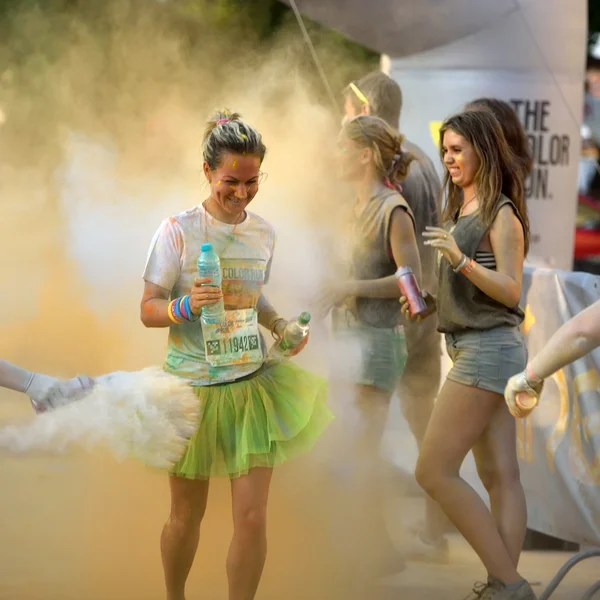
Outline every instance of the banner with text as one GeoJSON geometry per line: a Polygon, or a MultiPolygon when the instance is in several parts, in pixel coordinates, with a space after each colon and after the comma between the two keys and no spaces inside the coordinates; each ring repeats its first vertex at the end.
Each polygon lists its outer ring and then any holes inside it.
{"type": "MultiPolygon", "coordinates": [[[[528,505],[528,524],[531,529],[566,540],[586,545],[600,546],[600,348],[562,369],[546,381],[539,405],[529,418],[517,421],[518,449],[522,480],[526,493],[528,505]]],[[[587,274],[541,269],[526,269],[523,294],[526,317],[524,325],[530,357],[539,352],[557,329],[576,314],[600,298],[600,277],[587,274]]]]}
{"type": "MultiPolygon", "coordinates": [[[[447,116],[462,109],[466,103],[482,96],[495,97],[507,101],[515,110],[525,128],[534,159],[534,168],[526,183],[526,195],[531,228],[531,249],[527,260],[535,266],[568,269],[572,267],[577,198],[577,179],[580,148],[580,124],[571,117],[557,88],[544,80],[522,82],[523,76],[518,74],[505,74],[500,78],[494,78],[491,73],[440,71],[430,75],[438,85],[453,92],[440,97],[431,94],[429,84],[418,75],[393,70],[391,74],[401,81],[406,100],[403,111],[411,117],[402,123],[402,131],[409,140],[420,146],[431,155],[441,171],[442,167],[436,145],[442,120],[447,116]]],[[[580,82],[575,82],[567,91],[574,100],[581,97],[580,82]]]]}

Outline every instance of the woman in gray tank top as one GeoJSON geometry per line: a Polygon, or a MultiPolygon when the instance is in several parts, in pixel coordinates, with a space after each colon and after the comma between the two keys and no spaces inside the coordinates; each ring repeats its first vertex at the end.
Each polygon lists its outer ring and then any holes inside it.
{"type": "Polygon", "coordinates": [[[473,590],[472,599],[531,600],[536,598],[530,586],[518,573],[517,566],[526,530],[526,508],[516,454],[515,424],[504,402],[503,391],[509,378],[523,370],[527,357],[524,339],[518,328],[524,317],[519,305],[523,265],[529,242],[529,227],[524,196],[523,164],[507,144],[501,125],[490,110],[476,107],[445,121],[440,132],[441,153],[447,171],[444,182],[447,196],[443,228],[427,228],[427,243],[439,250],[439,289],[436,301],[430,300],[431,310],[437,310],[440,331],[445,334],[447,349],[453,364],[438,398],[421,449],[416,471],[417,480],[427,493],[436,500],[479,556],[488,572],[488,581],[473,590]],[[474,452],[479,475],[490,497],[491,513],[479,496],[458,474],[469,450],[474,452]]]}
{"type": "Polygon", "coordinates": [[[348,543],[360,552],[364,548],[352,572],[362,571],[374,578],[388,571],[396,572],[402,568],[402,559],[389,538],[383,520],[380,448],[390,400],[406,360],[406,350],[399,299],[400,294],[395,275],[398,266],[410,266],[420,281],[421,269],[412,211],[397,189],[408,173],[412,156],[402,150],[403,137],[380,118],[362,115],[346,123],[338,139],[339,151],[338,162],[340,178],[348,181],[354,190],[355,201],[346,236],[349,253],[349,273],[336,278],[323,292],[320,302],[323,314],[333,309],[334,332],[342,352],[349,347],[358,347],[362,362],[345,383],[353,384],[360,418],[359,432],[351,441],[352,446],[342,459],[352,461],[352,492],[346,496],[360,514],[352,523],[345,523],[346,534],[353,538],[348,543]]]}

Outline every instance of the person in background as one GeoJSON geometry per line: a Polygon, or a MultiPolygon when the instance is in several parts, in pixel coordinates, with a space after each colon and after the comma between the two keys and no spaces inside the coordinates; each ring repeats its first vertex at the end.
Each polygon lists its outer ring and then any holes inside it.
{"type": "Polygon", "coordinates": [[[587,56],[583,123],[581,129],[581,135],[582,141],[580,159],[579,157],[578,189],[580,194],[597,197],[600,185],[600,169],[599,165],[600,151],[600,59],[593,54],[587,56]]]}
{"type": "MultiPolygon", "coordinates": [[[[431,227],[424,233],[427,243],[438,250],[440,263],[437,300],[425,294],[431,311],[438,310],[439,331],[445,334],[447,350],[453,364],[436,402],[419,455],[416,472],[417,481],[432,498],[437,501],[480,558],[488,573],[487,582],[474,587],[471,599],[500,600],[535,600],[534,591],[516,570],[526,531],[527,511],[517,460],[515,423],[502,397],[509,378],[525,369],[527,354],[524,337],[519,329],[525,315],[519,306],[524,261],[529,245],[529,229],[523,185],[523,165],[508,145],[500,123],[488,108],[473,108],[446,120],[440,129],[440,152],[447,171],[444,182],[448,199],[444,212],[444,228],[431,227]],[[491,512],[477,493],[460,476],[461,465],[471,449],[474,454],[479,476],[490,497],[491,512]]],[[[404,313],[409,315],[406,299],[401,298],[404,313]]]]}
{"type": "Polygon", "coordinates": [[[590,128],[591,136],[597,144],[600,143],[600,58],[592,55],[587,57],[584,103],[585,101],[583,123],[590,128]]]}
{"type": "Polygon", "coordinates": [[[412,155],[403,150],[403,137],[380,118],[360,114],[344,124],[338,140],[338,166],[340,179],[349,182],[353,190],[353,210],[345,236],[349,242],[349,273],[340,274],[325,286],[319,302],[324,315],[331,311],[334,334],[342,347],[359,346],[362,365],[351,381],[356,385],[356,405],[360,417],[359,431],[352,439],[351,457],[354,486],[346,501],[356,508],[353,513],[361,516],[345,531],[357,532],[353,544],[362,547],[368,556],[358,557],[356,569],[368,567],[371,576],[386,574],[388,567],[397,571],[403,567],[402,560],[390,539],[383,517],[383,490],[385,479],[382,470],[380,451],[390,400],[405,362],[406,350],[399,299],[400,293],[394,273],[401,266],[411,267],[418,282],[422,276],[412,211],[398,189],[400,182],[404,180],[413,161],[412,155]]]}
{"type": "MultiPolygon", "coordinates": [[[[405,367],[401,376],[396,383],[396,388],[404,415],[419,447],[423,439],[425,432],[441,382],[441,342],[437,327],[437,317],[433,317],[420,323],[405,321],[404,328],[407,354],[405,367]]],[[[437,281],[434,249],[425,245],[421,234],[427,226],[438,226],[440,222],[441,185],[433,161],[417,146],[404,138],[402,149],[414,157],[407,176],[398,188],[411,210],[415,220],[416,238],[420,257],[423,288],[436,295],[437,281]]],[[[394,130],[399,131],[403,97],[400,86],[383,72],[375,71],[348,85],[344,93],[345,121],[361,114],[376,116],[387,122],[394,130]]],[[[446,563],[449,559],[448,543],[444,536],[449,524],[436,503],[427,497],[424,523],[412,528],[413,537],[407,551],[408,557],[433,562],[446,563]]]]}
{"type": "Polygon", "coordinates": [[[533,393],[537,398],[541,393],[544,381],[560,369],[591,352],[600,345],[600,299],[594,303],[562,325],[546,343],[541,351],[532,359],[528,363],[525,370],[509,379],[504,393],[507,405],[512,415],[517,418],[523,418],[530,414],[533,407],[529,410],[524,409],[516,404],[516,395],[521,392],[533,393]]]}
{"type": "Polygon", "coordinates": [[[93,387],[94,380],[87,376],[80,376],[64,381],[42,374],[29,371],[3,360],[0,360],[0,386],[8,389],[26,394],[30,399],[35,412],[44,412],[49,409],[53,409],[71,402],[80,399],[85,392],[93,387]]]}
{"type": "Polygon", "coordinates": [[[473,109],[477,110],[483,108],[491,111],[501,126],[506,141],[516,158],[521,171],[520,175],[525,186],[525,181],[531,172],[533,167],[533,159],[528,140],[527,135],[515,111],[510,104],[502,100],[495,98],[479,98],[470,102],[466,106],[466,110],[473,109]]]}

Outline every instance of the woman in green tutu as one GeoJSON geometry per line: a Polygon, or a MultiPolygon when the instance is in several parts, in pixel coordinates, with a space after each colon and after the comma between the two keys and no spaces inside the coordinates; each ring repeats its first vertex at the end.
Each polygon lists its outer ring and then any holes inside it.
{"type": "Polygon", "coordinates": [[[226,564],[229,584],[229,600],[249,600],[255,597],[266,556],[266,517],[267,501],[273,466],[310,449],[332,417],[326,406],[326,382],[287,361],[265,363],[265,343],[257,328],[259,324],[279,339],[287,323],[265,299],[261,289],[268,282],[275,243],[274,227],[246,208],[258,192],[262,165],[266,150],[259,133],[234,114],[218,113],[207,125],[203,144],[204,172],[210,187],[210,195],[202,204],[163,221],[152,241],[144,274],[145,286],[141,306],[141,319],[146,327],[170,327],[165,371],[190,380],[197,393],[201,414],[200,424],[183,457],[170,473],[171,513],[162,533],[161,546],[168,600],[185,600],[185,584],[198,545],[200,525],[205,512],[210,476],[225,476],[231,479],[234,531],[226,564]],[[212,366],[207,359],[199,316],[202,307],[217,303],[223,297],[226,311],[245,311],[249,333],[261,343],[227,365],[212,366]],[[211,243],[221,262],[222,289],[205,285],[211,281],[197,278],[197,261],[202,243],[211,243]]]}

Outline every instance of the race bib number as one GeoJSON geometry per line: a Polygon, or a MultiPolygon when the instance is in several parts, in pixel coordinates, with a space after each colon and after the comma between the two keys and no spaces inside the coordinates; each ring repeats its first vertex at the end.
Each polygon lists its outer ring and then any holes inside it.
{"type": "Polygon", "coordinates": [[[256,311],[252,309],[226,311],[226,316],[224,322],[216,324],[205,323],[202,319],[202,328],[204,340],[206,361],[213,367],[219,367],[252,363],[259,363],[263,361],[263,352],[261,346],[256,311]]]}

